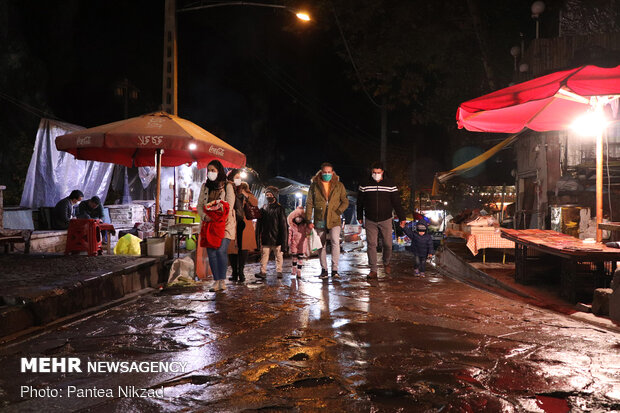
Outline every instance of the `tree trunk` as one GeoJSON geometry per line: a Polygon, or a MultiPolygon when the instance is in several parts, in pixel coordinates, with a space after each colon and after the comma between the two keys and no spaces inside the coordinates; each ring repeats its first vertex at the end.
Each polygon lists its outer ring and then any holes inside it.
{"type": "Polygon", "coordinates": [[[494,73],[489,61],[488,35],[482,25],[482,21],[479,7],[478,6],[477,0],[467,0],[468,8],[472,19],[473,27],[477,37],[481,53],[482,62],[485,70],[488,84],[490,90],[496,90],[496,82],[494,73]]]}

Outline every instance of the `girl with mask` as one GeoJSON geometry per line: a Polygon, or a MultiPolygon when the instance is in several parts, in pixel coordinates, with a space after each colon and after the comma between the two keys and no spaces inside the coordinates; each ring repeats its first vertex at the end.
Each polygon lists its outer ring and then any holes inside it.
{"type": "Polygon", "coordinates": [[[234,187],[235,197],[235,201],[234,206],[236,218],[236,240],[230,243],[228,250],[228,256],[230,264],[232,268],[232,275],[229,280],[242,283],[245,282],[244,266],[249,252],[257,248],[254,225],[252,221],[245,216],[245,208],[247,203],[253,206],[258,206],[258,201],[250,191],[248,184],[242,181],[240,169],[233,169],[228,174],[228,178],[234,187]]]}
{"type": "Polygon", "coordinates": [[[292,275],[296,275],[296,278],[301,279],[301,274],[303,266],[303,261],[306,249],[307,249],[307,235],[309,231],[308,222],[304,217],[304,207],[299,206],[289,214],[287,219],[289,228],[289,245],[290,253],[292,256],[292,275]]]}
{"type": "Polygon", "coordinates": [[[227,181],[225,172],[222,164],[217,160],[212,160],[207,167],[207,180],[202,186],[197,205],[198,212],[203,222],[209,222],[211,218],[204,212],[204,207],[208,204],[213,201],[219,200],[227,203],[229,207],[228,215],[221,244],[218,248],[206,248],[210,266],[214,281],[209,290],[213,292],[218,291],[222,291],[226,289],[225,281],[228,264],[227,250],[231,241],[235,240],[236,236],[235,196],[235,192],[232,184],[227,181]]]}

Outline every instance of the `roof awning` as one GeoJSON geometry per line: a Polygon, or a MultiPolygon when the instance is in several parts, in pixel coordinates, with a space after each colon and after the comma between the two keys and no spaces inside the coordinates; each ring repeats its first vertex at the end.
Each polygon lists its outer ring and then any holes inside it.
{"type": "Polygon", "coordinates": [[[434,196],[438,194],[440,183],[444,183],[453,177],[458,176],[469,171],[490,159],[500,151],[509,145],[512,144],[523,131],[512,135],[498,144],[494,146],[485,152],[457,167],[449,171],[437,173],[434,178],[432,190],[431,194],[434,196]]]}

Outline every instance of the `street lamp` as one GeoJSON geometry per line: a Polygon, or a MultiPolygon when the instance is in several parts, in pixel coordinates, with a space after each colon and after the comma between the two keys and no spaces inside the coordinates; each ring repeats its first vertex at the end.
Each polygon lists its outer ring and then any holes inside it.
{"type": "Polygon", "coordinates": [[[583,136],[596,136],[596,221],[597,225],[596,230],[596,242],[602,242],[602,231],[599,226],[602,222],[603,208],[603,134],[609,123],[609,121],[603,112],[603,107],[608,98],[591,98],[592,107],[590,111],[576,119],[571,126],[574,131],[583,136]]]}
{"type": "Polygon", "coordinates": [[[202,2],[198,5],[177,10],[176,7],[176,0],[165,0],[165,19],[164,42],[164,57],[162,99],[162,110],[174,115],[178,115],[178,82],[177,67],[178,63],[177,42],[176,19],[176,13],[211,8],[230,6],[246,6],[282,9],[293,14],[300,20],[306,22],[311,20],[310,16],[307,12],[300,10],[296,10],[284,5],[272,4],[255,2],[235,1],[228,1],[213,3],[202,2]]]}
{"type": "Polygon", "coordinates": [[[531,8],[532,14],[532,18],[535,19],[536,23],[536,39],[540,38],[539,37],[539,19],[540,15],[544,12],[545,8],[545,3],[542,1],[536,1],[532,4],[531,8]]]}

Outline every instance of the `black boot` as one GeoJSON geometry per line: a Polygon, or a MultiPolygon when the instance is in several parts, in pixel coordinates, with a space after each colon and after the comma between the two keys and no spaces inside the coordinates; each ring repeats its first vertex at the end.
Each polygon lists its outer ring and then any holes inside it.
{"type": "Polygon", "coordinates": [[[238,259],[238,272],[237,270],[239,282],[243,283],[245,280],[244,268],[247,258],[248,254],[248,250],[242,250],[239,252],[238,259]]]}
{"type": "Polygon", "coordinates": [[[232,276],[228,279],[234,282],[237,282],[238,278],[238,269],[237,271],[238,265],[238,255],[236,254],[230,254],[228,255],[232,271],[232,276]]]}

